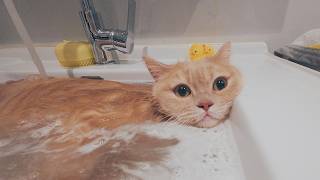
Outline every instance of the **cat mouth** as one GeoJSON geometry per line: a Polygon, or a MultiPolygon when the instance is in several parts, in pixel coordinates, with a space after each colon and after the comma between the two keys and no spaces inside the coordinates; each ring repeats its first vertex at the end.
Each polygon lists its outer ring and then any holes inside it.
{"type": "Polygon", "coordinates": [[[215,118],[214,117],[214,116],[208,113],[205,113],[195,124],[196,127],[206,128],[210,128],[216,126],[219,122],[219,120],[215,118]]]}
{"type": "Polygon", "coordinates": [[[215,120],[215,118],[211,115],[208,113],[207,113],[197,122],[206,121],[215,120]]]}

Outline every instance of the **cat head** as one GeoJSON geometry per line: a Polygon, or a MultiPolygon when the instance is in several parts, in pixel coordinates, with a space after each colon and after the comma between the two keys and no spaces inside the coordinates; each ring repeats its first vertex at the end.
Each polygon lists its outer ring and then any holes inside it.
{"type": "Polygon", "coordinates": [[[231,109],[233,101],[240,92],[242,84],[240,72],[233,66],[229,63],[231,46],[230,41],[222,46],[215,56],[206,58],[202,60],[194,62],[182,62],[172,65],[168,65],[160,63],[149,57],[144,57],[145,64],[153,77],[155,81],[153,85],[153,96],[160,107],[161,112],[171,117],[170,120],[183,124],[207,128],[215,126],[227,118],[231,109]]]}

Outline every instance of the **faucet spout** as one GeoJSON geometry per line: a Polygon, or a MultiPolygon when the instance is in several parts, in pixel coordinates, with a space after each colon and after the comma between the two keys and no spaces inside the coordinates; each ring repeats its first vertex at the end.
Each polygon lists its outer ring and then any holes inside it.
{"type": "Polygon", "coordinates": [[[97,13],[91,0],[80,0],[81,4],[81,10],[79,13],[82,24],[88,39],[91,42],[95,57],[96,64],[119,63],[119,59],[116,52],[117,51],[124,53],[131,53],[133,49],[134,45],[134,35],[135,5],[135,0],[128,0],[128,12],[127,25],[126,30],[112,29],[104,29],[97,13]]]}

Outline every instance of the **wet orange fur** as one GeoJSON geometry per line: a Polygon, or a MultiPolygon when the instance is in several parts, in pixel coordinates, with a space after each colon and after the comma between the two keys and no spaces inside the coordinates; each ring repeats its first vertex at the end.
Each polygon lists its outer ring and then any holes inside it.
{"type": "Polygon", "coordinates": [[[145,56],[144,60],[149,70],[155,79],[155,83],[151,85],[141,84],[126,84],[117,82],[96,80],[59,78],[52,78],[48,80],[44,80],[37,77],[29,77],[23,80],[0,85],[0,140],[11,139],[13,144],[0,146],[0,150],[4,151],[12,145],[18,145],[26,143],[42,147],[37,151],[31,152],[27,149],[27,153],[20,152],[0,157],[0,178],[9,179],[16,179],[20,177],[26,178],[36,173],[38,179],[50,178],[55,179],[121,179],[133,176],[119,168],[123,165],[135,168],[136,164],[143,162],[159,164],[166,158],[166,149],[178,143],[177,139],[161,139],[143,134],[138,135],[129,142],[124,142],[120,139],[111,139],[108,143],[85,155],[77,155],[77,149],[93,141],[100,136],[92,137],[91,133],[98,129],[114,129],[120,126],[132,123],[142,123],[148,120],[158,122],[166,120],[199,127],[213,127],[225,120],[229,113],[234,99],[239,93],[241,88],[241,76],[237,69],[229,64],[230,44],[225,44],[216,56],[200,61],[179,63],[175,65],[165,65],[145,56]],[[215,104],[210,108],[214,118],[204,123],[201,119],[201,110],[196,105],[202,99],[212,100],[215,104]],[[192,89],[192,94],[186,98],[177,97],[172,90],[180,83],[186,84],[192,89]],[[212,90],[212,83],[219,75],[228,78],[228,86],[221,91],[212,90]],[[43,137],[37,138],[32,137],[33,132],[56,122],[61,122],[43,137]],[[7,171],[7,165],[14,161],[21,165],[18,169],[27,170],[18,175],[16,171],[7,171]],[[115,144],[120,144],[120,147],[113,148],[115,144]],[[84,173],[79,170],[85,169],[84,173]]]}
{"type": "Polygon", "coordinates": [[[28,122],[41,123],[50,119],[61,119],[65,127],[72,126],[81,123],[85,124],[82,128],[115,128],[127,123],[138,123],[148,120],[157,119],[154,113],[151,97],[151,85],[143,85],[125,84],[116,82],[95,80],[81,79],[52,78],[48,80],[39,79],[37,80],[26,80],[6,85],[0,89],[0,114],[1,128],[5,123],[5,129],[8,129],[8,126],[14,126],[28,122]]]}

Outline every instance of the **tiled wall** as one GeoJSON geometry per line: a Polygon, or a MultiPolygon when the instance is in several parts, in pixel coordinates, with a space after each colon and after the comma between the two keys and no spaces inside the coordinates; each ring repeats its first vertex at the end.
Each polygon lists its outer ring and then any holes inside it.
{"type": "MultiPolygon", "coordinates": [[[[266,41],[271,49],[273,49],[292,41],[303,32],[313,28],[320,27],[320,13],[319,9],[320,5],[320,0],[206,0],[136,0],[137,4],[136,15],[136,35],[137,41],[152,38],[165,39],[169,42],[173,42],[178,39],[185,39],[185,41],[202,41],[219,42],[228,40],[241,41],[266,41]]],[[[16,6],[34,41],[42,43],[51,42],[57,42],[64,39],[73,40],[81,40],[85,39],[78,13],[80,7],[79,0],[15,0],[16,6]]],[[[98,8],[106,19],[107,23],[106,26],[124,27],[125,16],[122,14],[126,12],[126,0],[94,0],[99,4],[98,8]]],[[[20,42],[13,26],[8,17],[2,1],[0,1],[0,44],[10,44],[20,42]]]]}

